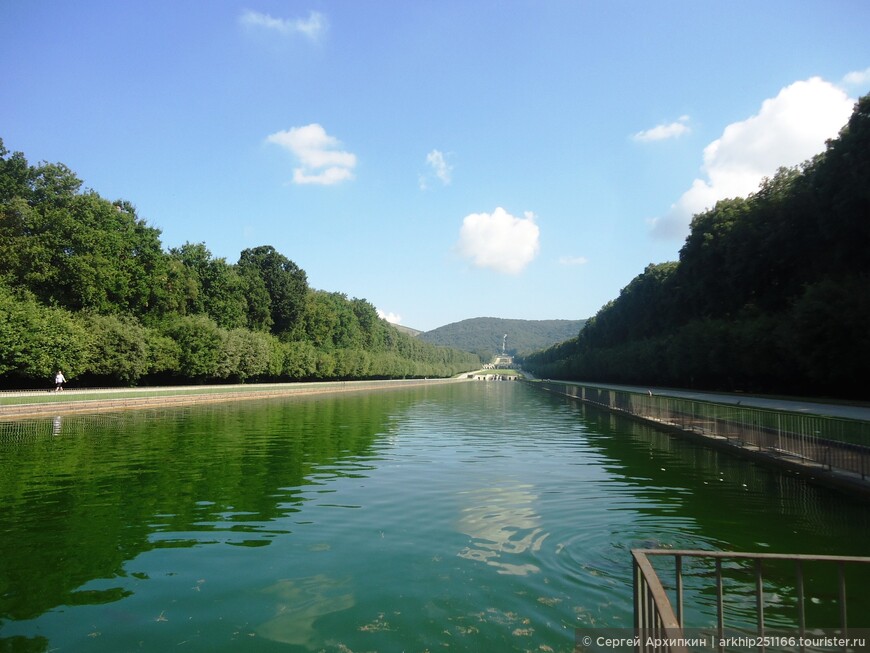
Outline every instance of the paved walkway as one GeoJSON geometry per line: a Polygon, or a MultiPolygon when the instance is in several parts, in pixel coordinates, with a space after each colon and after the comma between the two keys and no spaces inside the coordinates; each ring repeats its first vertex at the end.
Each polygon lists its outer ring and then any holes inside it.
{"type": "Polygon", "coordinates": [[[719,393],[655,387],[576,382],[580,385],[642,393],[651,392],[655,395],[690,399],[694,400],[801,413],[870,421],[870,405],[858,403],[827,403],[797,398],[781,398],[750,395],[739,393],[719,393]]]}
{"type": "MultiPolygon", "coordinates": [[[[251,399],[258,395],[305,394],[316,392],[339,392],[345,389],[362,389],[362,385],[381,386],[441,382],[445,379],[410,380],[392,381],[333,382],[160,387],[144,388],[71,389],[56,393],[46,390],[0,392],[0,419],[21,415],[21,405],[49,404],[55,408],[44,408],[32,411],[44,413],[63,407],[65,411],[82,410],[72,404],[82,402],[111,401],[116,399],[118,405],[143,403],[132,399],[149,398],[154,403],[168,403],[171,396],[179,403],[192,403],[190,395],[198,395],[200,401],[208,400],[203,394],[225,395],[227,399],[240,399],[246,393],[251,399]]],[[[641,386],[577,382],[582,385],[658,395],[727,404],[870,421],[870,404],[826,403],[794,398],[782,398],[748,395],[740,393],[719,393],[641,386]]],[[[468,373],[457,375],[454,380],[466,378],[468,373]]],[[[529,373],[524,372],[527,378],[534,379],[529,373]]]]}
{"type": "Polygon", "coordinates": [[[134,388],[84,389],[71,389],[60,392],[48,391],[18,391],[0,392],[0,421],[78,413],[167,406],[180,406],[225,401],[231,401],[307,395],[394,389],[455,382],[459,379],[399,379],[395,380],[355,381],[334,381],[295,383],[183,386],[134,388]]]}

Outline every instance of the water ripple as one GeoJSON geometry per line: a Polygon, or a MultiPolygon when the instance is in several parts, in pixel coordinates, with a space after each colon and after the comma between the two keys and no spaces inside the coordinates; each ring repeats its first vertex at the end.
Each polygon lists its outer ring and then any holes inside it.
{"type": "MultiPolygon", "coordinates": [[[[48,423],[2,437],[0,464],[0,610],[4,638],[43,638],[47,648],[123,651],[133,641],[150,650],[269,650],[288,645],[300,650],[573,650],[573,627],[631,625],[631,548],[697,548],[858,554],[870,535],[870,518],[864,506],[791,477],[682,442],[669,435],[512,383],[477,383],[389,393],[227,405],[101,418],[65,418],[59,438],[48,423]]],[[[772,582],[773,620],[785,618],[791,588],[772,582]]],[[[692,584],[698,618],[710,615],[709,596],[692,584]]],[[[728,590],[742,602],[744,587],[734,579],[728,590]]],[[[708,580],[708,569],[697,569],[697,583],[708,580]]]]}

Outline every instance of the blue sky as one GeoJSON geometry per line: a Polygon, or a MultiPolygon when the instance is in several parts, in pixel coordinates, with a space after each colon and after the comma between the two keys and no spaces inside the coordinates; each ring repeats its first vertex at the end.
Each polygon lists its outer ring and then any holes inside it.
{"type": "Polygon", "coordinates": [[[10,151],[22,150],[31,162],[64,162],[104,198],[131,200],[141,217],[161,230],[164,247],[204,241],[214,255],[235,262],[243,248],[271,244],[307,271],[311,287],[367,299],[392,319],[423,331],[477,315],[528,319],[589,318],[648,264],[676,259],[692,214],[726,196],[747,194],[780,165],[794,165],[820,151],[846,121],[856,98],[870,91],[870,2],[863,0],[595,1],[324,1],[4,0],[0,5],[0,135],[10,151]]]}

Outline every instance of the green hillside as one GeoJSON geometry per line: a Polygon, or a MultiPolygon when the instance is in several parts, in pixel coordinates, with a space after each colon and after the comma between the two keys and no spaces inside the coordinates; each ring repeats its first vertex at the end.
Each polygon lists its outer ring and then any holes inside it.
{"type": "Polygon", "coordinates": [[[398,324],[392,324],[393,327],[400,332],[412,337],[416,337],[423,333],[422,331],[413,328],[398,324]]]}
{"type": "Polygon", "coordinates": [[[450,347],[478,354],[486,360],[502,349],[503,336],[507,334],[506,350],[508,354],[515,355],[528,353],[546,348],[569,339],[576,337],[585,324],[585,320],[529,320],[480,317],[449,324],[421,334],[417,337],[427,343],[450,347]]]}

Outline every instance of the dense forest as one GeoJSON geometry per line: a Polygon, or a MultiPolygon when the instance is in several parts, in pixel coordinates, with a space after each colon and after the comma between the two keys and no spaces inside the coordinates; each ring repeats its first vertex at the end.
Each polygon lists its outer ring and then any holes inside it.
{"type": "Polygon", "coordinates": [[[82,182],[65,164],[29,164],[22,152],[8,153],[0,139],[0,387],[46,386],[59,368],[74,385],[414,377],[447,376],[478,367],[481,360],[472,354],[427,344],[402,333],[378,317],[376,309],[367,301],[308,287],[306,272],[270,245],[244,250],[235,265],[214,256],[202,242],[164,250],[159,231],[138,217],[130,201],[108,201],[91,190],[82,190],[82,182]]]}
{"type": "Polygon", "coordinates": [[[515,355],[533,352],[567,340],[578,333],[584,324],[584,320],[528,320],[479,317],[464,320],[443,326],[419,335],[420,339],[433,344],[452,347],[477,354],[487,362],[497,353],[501,352],[504,334],[507,334],[506,352],[510,355],[515,355]]]}
{"type": "Polygon", "coordinates": [[[860,99],[849,121],[823,153],[793,169],[781,169],[749,197],[724,200],[694,218],[678,261],[649,266],[593,317],[576,338],[525,358],[525,366],[540,376],[655,385],[867,398],[867,374],[870,369],[870,95],[860,99]]]}

